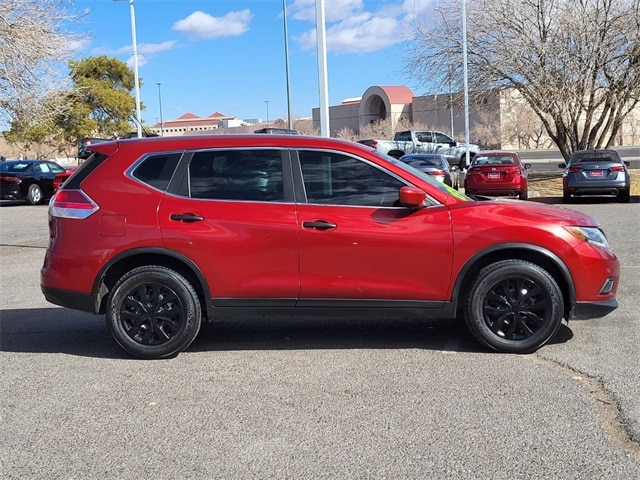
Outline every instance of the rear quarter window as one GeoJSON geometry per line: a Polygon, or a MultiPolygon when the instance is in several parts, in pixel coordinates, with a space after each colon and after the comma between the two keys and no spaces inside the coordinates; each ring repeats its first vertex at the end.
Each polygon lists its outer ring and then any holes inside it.
{"type": "Polygon", "coordinates": [[[180,153],[165,153],[161,154],[154,154],[147,157],[132,171],[132,176],[142,182],[162,191],[166,191],[170,181],[175,171],[182,154],[180,153]]]}

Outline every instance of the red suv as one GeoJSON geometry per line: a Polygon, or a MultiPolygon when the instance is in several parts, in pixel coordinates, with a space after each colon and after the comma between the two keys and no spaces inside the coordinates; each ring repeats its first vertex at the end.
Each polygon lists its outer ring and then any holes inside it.
{"type": "Polygon", "coordinates": [[[524,200],[528,199],[528,178],[526,170],[530,168],[530,164],[523,164],[518,154],[514,152],[491,151],[493,152],[481,152],[474,157],[469,167],[464,180],[465,194],[470,195],[509,196],[518,196],[519,199],[524,200]]]}
{"type": "Polygon", "coordinates": [[[615,309],[620,266],[596,220],[574,211],[537,204],[504,200],[475,201],[407,165],[354,142],[294,135],[219,135],[121,140],[93,145],[91,157],[71,176],[50,202],[50,240],[41,273],[41,288],[48,301],[66,307],[106,315],[108,327],[117,343],[132,355],[144,358],[168,358],[189,347],[203,323],[237,312],[286,313],[321,308],[350,315],[375,311],[418,313],[425,318],[465,318],[468,328],[485,347],[504,352],[532,352],[554,336],[563,319],[601,317],[615,309]]]}

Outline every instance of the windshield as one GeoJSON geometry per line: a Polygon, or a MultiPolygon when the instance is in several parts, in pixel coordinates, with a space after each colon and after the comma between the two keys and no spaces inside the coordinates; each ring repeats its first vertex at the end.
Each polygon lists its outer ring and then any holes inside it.
{"type": "Polygon", "coordinates": [[[423,172],[395,158],[376,151],[373,153],[381,157],[415,176],[416,176],[433,186],[448,194],[452,195],[459,199],[467,201],[473,200],[457,190],[454,189],[446,184],[439,182],[426,173],[423,172]]]}

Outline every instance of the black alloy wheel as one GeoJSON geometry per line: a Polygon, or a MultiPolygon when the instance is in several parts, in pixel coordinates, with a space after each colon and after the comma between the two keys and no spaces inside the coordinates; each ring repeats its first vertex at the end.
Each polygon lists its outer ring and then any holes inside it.
{"type": "Polygon", "coordinates": [[[470,291],[465,311],[466,323],[470,331],[480,343],[496,351],[515,353],[529,353],[536,350],[553,337],[561,325],[564,309],[563,297],[557,282],[547,271],[535,264],[521,260],[504,260],[490,265],[481,270],[470,291]]]}
{"type": "Polygon", "coordinates": [[[201,309],[197,293],[185,277],[170,269],[159,266],[146,266],[134,269],[123,276],[114,286],[109,296],[107,306],[107,323],[112,336],[121,347],[134,356],[148,359],[173,357],[188,347],[198,334],[201,322],[201,309]]]}

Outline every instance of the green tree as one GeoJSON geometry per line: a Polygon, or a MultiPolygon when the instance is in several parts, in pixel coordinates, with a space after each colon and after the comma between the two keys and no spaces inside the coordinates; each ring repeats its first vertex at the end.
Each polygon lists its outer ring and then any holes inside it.
{"type": "MultiPolygon", "coordinates": [[[[623,121],[640,102],[640,0],[477,0],[467,3],[467,38],[469,91],[486,91],[492,89],[515,89],[534,111],[566,159],[573,150],[609,147],[619,133],[623,121]]],[[[452,84],[460,86],[462,66],[461,2],[457,0],[441,0],[435,16],[416,25],[415,47],[409,61],[409,72],[427,84],[446,89],[452,84]]]]}
{"type": "Polygon", "coordinates": [[[68,139],[78,140],[86,136],[95,136],[107,138],[121,136],[130,132],[132,128],[130,123],[135,107],[135,99],[132,93],[134,86],[134,73],[125,63],[115,58],[103,56],[98,56],[70,62],[70,74],[74,87],[68,94],[67,102],[69,106],[68,110],[57,117],[56,123],[65,133],[68,139]]]}
{"type": "Polygon", "coordinates": [[[71,87],[68,91],[52,92],[41,101],[65,104],[65,108],[43,120],[37,122],[21,117],[12,121],[10,130],[5,133],[5,138],[11,143],[27,146],[39,145],[47,148],[52,152],[63,153],[67,156],[72,156],[80,140],[85,137],[117,138],[133,131],[130,121],[134,117],[135,99],[131,93],[134,88],[134,73],[125,63],[115,58],[100,56],[69,62],[71,87]]]}

